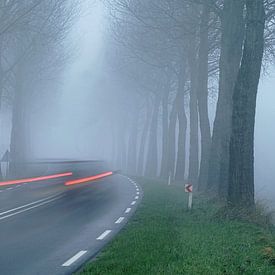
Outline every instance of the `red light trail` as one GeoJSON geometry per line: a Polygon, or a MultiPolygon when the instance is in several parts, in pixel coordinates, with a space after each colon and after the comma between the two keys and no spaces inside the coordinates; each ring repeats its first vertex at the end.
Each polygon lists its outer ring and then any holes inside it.
{"type": "Polygon", "coordinates": [[[6,182],[0,182],[0,186],[12,185],[24,183],[28,183],[33,182],[46,180],[59,178],[64,177],[72,176],[74,174],[71,172],[66,172],[68,173],[57,174],[53,175],[43,176],[31,178],[16,180],[4,181],[6,182]]]}
{"type": "Polygon", "coordinates": [[[68,186],[84,183],[97,180],[100,179],[113,175],[113,172],[107,172],[93,176],[85,178],[74,180],[68,181],[64,184],[67,186],[68,186]]]}

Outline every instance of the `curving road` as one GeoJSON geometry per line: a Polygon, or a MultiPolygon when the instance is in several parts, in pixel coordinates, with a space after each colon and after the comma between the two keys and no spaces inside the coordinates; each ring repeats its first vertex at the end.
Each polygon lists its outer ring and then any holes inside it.
{"type": "Polygon", "coordinates": [[[95,255],[121,228],[135,209],[141,198],[141,191],[135,182],[123,176],[116,175],[98,181],[66,188],[62,179],[11,186],[0,189],[0,273],[4,275],[17,274],[70,274],[78,268],[86,261],[95,255]]]}

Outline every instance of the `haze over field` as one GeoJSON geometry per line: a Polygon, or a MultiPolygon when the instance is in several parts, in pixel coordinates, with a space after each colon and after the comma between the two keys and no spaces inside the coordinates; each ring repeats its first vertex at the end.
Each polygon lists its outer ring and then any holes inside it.
{"type": "MultiPolygon", "coordinates": [[[[70,33],[67,43],[71,44],[72,49],[76,51],[62,73],[58,94],[54,102],[50,101],[41,112],[40,108],[36,110],[32,130],[33,155],[41,157],[100,159],[111,160],[112,140],[112,134],[105,113],[116,99],[118,91],[114,85],[109,86],[106,82],[112,81],[113,75],[106,75],[106,52],[108,48],[107,42],[110,38],[110,20],[107,9],[101,3],[91,4],[85,2],[82,6],[81,17],[76,22],[70,33]]],[[[266,199],[272,204],[275,199],[275,171],[274,167],[275,161],[275,156],[273,148],[275,137],[275,129],[274,125],[275,117],[275,70],[272,64],[271,69],[267,75],[262,75],[260,83],[257,105],[255,143],[255,181],[257,193],[260,198],[266,199]]],[[[209,114],[214,114],[214,105],[212,99],[209,114]]],[[[2,122],[7,128],[6,118],[2,118],[2,122]]],[[[2,153],[7,147],[8,139],[2,149],[2,153]]],[[[217,94],[214,102],[216,105],[217,94]]],[[[121,104],[121,108],[126,107],[121,104]]]]}
{"type": "Polygon", "coordinates": [[[275,135],[275,128],[274,124],[275,118],[275,94],[274,90],[275,86],[275,72],[274,67],[268,76],[263,76],[261,81],[260,86],[257,103],[256,123],[255,142],[255,177],[256,189],[258,192],[259,196],[267,199],[269,204],[272,204],[273,208],[275,205],[275,190],[274,186],[275,182],[275,171],[274,167],[275,161],[274,147],[275,135]]]}
{"type": "MultiPolygon", "coordinates": [[[[218,187],[218,182],[227,182],[228,174],[222,165],[229,167],[229,149],[230,127],[222,128],[230,124],[231,110],[224,111],[225,117],[221,113],[224,96],[220,96],[222,107],[216,112],[217,101],[222,89],[228,89],[233,95],[233,86],[229,88],[226,83],[219,83],[219,76],[224,74],[222,61],[231,47],[236,55],[235,64],[228,64],[232,73],[230,84],[234,83],[242,57],[241,46],[245,44],[245,36],[239,28],[233,25],[231,31],[240,37],[238,44],[234,45],[227,36],[227,29],[217,31],[222,23],[220,13],[204,5],[190,5],[186,2],[173,1],[166,7],[167,1],[147,3],[140,0],[132,3],[123,0],[86,2],[65,1],[56,12],[69,19],[66,24],[62,24],[61,16],[53,18],[63,31],[62,35],[48,23],[47,29],[33,16],[34,23],[24,19],[21,24],[38,24],[40,33],[50,31],[56,40],[52,40],[45,34],[44,48],[40,44],[27,51],[27,47],[4,52],[7,61],[3,62],[3,69],[9,71],[9,64],[16,63],[17,54],[24,51],[33,58],[21,63],[25,81],[21,82],[23,91],[28,91],[29,95],[26,100],[24,115],[16,122],[18,111],[16,105],[16,87],[12,84],[4,88],[1,122],[2,128],[1,153],[10,148],[15,160],[40,158],[97,159],[109,161],[113,166],[131,174],[139,174],[167,179],[170,174],[178,182],[190,181],[204,189],[227,189],[227,185],[218,187]],[[38,59],[43,60],[43,64],[39,65],[38,59]],[[219,150],[219,142],[224,143],[219,150]],[[204,31],[204,22],[208,27],[204,31]],[[213,128],[215,133],[211,139],[213,128]],[[182,108],[176,107],[181,104],[182,108]]],[[[273,17],[266,19],[266,31],[270,29],[270,36],[266,38],[263,61],[265,70],[261,77],[257,102],[255,144],[255,182],[257,194],[261,197],[272,199],[274,195],[275,157],[273,151],[275,132],[274,122],[275,116],[274,104],[275,100],[275,75],[273,49],[273,17]]],[[[218,10],[232,12],[241,27],[246,20],[241,12],[244,6],[235,5],[218,0],[217,4],[218,10]]],[[[7,45],[13,45],[13,39],[21,39],[18,34],[22,30],[14,28],[14,38],[7,35],[3,41],[7,45]]],[[[21,45],[27,44],[28,40],[39,41],[33,32],[26,27],[25,31],[29,37],[21,45]]],[[[270,15],[274,11],[273,3],[266,1],[265,8],[270,15]]],[[[247,135],[248,156],[253,146],[253,140],[249,144],[247,135]]],[[[253,162],[243,161],[250,166],[252,172],[253,162]]],[[[43,9],[55,8],[49,5],[43,9]]],[[[10,80],[11,76],[8,72],[6,77],[10,80]]],[[[231,20],[225,16],[223,20],[231,20]]],[[[239,156],[233,159],[241,160],[239,156]]]]}

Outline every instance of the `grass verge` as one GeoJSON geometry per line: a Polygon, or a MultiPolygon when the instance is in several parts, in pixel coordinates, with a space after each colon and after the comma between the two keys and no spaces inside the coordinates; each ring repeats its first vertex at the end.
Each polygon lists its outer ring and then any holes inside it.
{"type": "Polygon", "coordinates": [[[143,179],[139,181],[143,187],[144,195],[143,201],[136,213],[129,223],[113,241],[107,246],[96,260],[88,264],[80,274],[144,274],[201,274],[205,275],[226,274],[275,274],[275,239],[272,232],[258,225],[243,221],[224,219],[218,218],[219,206],[203,198],[195,197],[194,202],[194,209],[190,212],[186,210],[187,198],[182,186],[171,186],[143,179]]]}

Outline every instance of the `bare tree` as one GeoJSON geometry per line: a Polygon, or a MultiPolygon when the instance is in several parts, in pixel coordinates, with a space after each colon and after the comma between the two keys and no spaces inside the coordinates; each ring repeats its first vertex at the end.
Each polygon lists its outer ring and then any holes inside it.
{"type": "Polygon", "coordinates": [[[247,11],[246,22],[245,39],[242,59],[240,68],[234,90],[233,99],[232,132],[230,142],[229,188],[228,201],[234,206],[241,206],[250,208],[254,206],[254,133],[255,119],[256,101],[258,86],[262,65],[262,61],[264,49],[265,10],[264,0],[246,0],[246,7],[247,11]]]}

